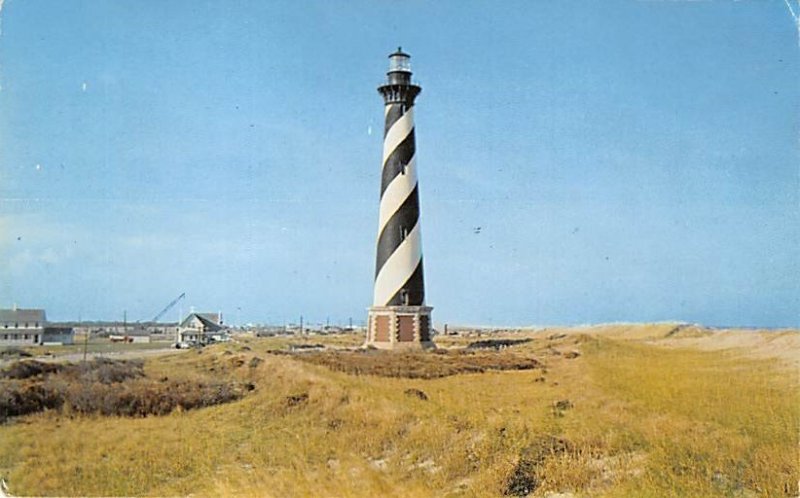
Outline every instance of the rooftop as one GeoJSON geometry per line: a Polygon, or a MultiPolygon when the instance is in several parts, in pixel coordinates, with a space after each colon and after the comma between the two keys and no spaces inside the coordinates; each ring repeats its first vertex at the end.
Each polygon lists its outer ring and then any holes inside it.
{"type": "Polygon", "coordinates": [[[43,325],[46,320],[44,309],[23,309],[17,308],[15,309],[0,309],[0,322],[38,322],[43,325]]]}

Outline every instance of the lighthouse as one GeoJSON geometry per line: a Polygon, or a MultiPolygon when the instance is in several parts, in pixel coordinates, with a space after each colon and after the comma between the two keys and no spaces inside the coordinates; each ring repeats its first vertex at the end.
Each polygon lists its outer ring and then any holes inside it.
{"type": "Polygon", "coordinates": [[[410,55],[399,49],[390,55],[386,82],[377,88],[384,101],[385,122],[381,174],[380,201],[373,302],[373,306],[369,308],[367,345],[383,349],[417,349],[434,347],[431,337],[431,307],[425,305],[424,281],[414,119],[414,103],[422,88],[411,81],[410,55]]]}

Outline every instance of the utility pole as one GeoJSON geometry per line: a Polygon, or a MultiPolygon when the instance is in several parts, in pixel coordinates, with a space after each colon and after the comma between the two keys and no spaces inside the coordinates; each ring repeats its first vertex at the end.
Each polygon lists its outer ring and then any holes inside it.
{"type": "Polygon", "coordinates": [[[303,317],[304,316],[300,315],[300,335],[303,336],[304,334],[303,317]]]}
{"type": "Polygon", "coordinates": [[[87,360],[88,339],[91,332],[88,328],[87,329],[84,336],[84,340],[83,359],[83,363],[85,364],[87,360]]]}

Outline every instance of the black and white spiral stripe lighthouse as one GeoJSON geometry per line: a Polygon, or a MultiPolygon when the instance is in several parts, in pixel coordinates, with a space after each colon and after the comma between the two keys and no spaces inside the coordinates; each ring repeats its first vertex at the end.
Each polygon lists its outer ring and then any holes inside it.
{"type": "Polygon", "coordinates": [[[431,307],[425,306],[425,299],[421,242],[419,193],[417,175],[414,120],[413,115],[415,100],[422,88],[411,81],[410,56],[399,49],[391,54],[387,82],[378,88],[385,102],[385,119],[378,235],[373,305],[369,310],[369,320],[367,344],[383,349],[433,347],[431,339],[431,307]]]}

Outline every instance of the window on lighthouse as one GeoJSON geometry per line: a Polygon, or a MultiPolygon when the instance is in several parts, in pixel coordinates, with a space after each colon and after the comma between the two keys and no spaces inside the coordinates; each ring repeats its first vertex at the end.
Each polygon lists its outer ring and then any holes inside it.
{"type": "Polygon", "coordinates": [[[390,62],[389,71],[398,71],[411,72],[410,56],[399,51],[398,52],[390,56],[390,62]]]}

